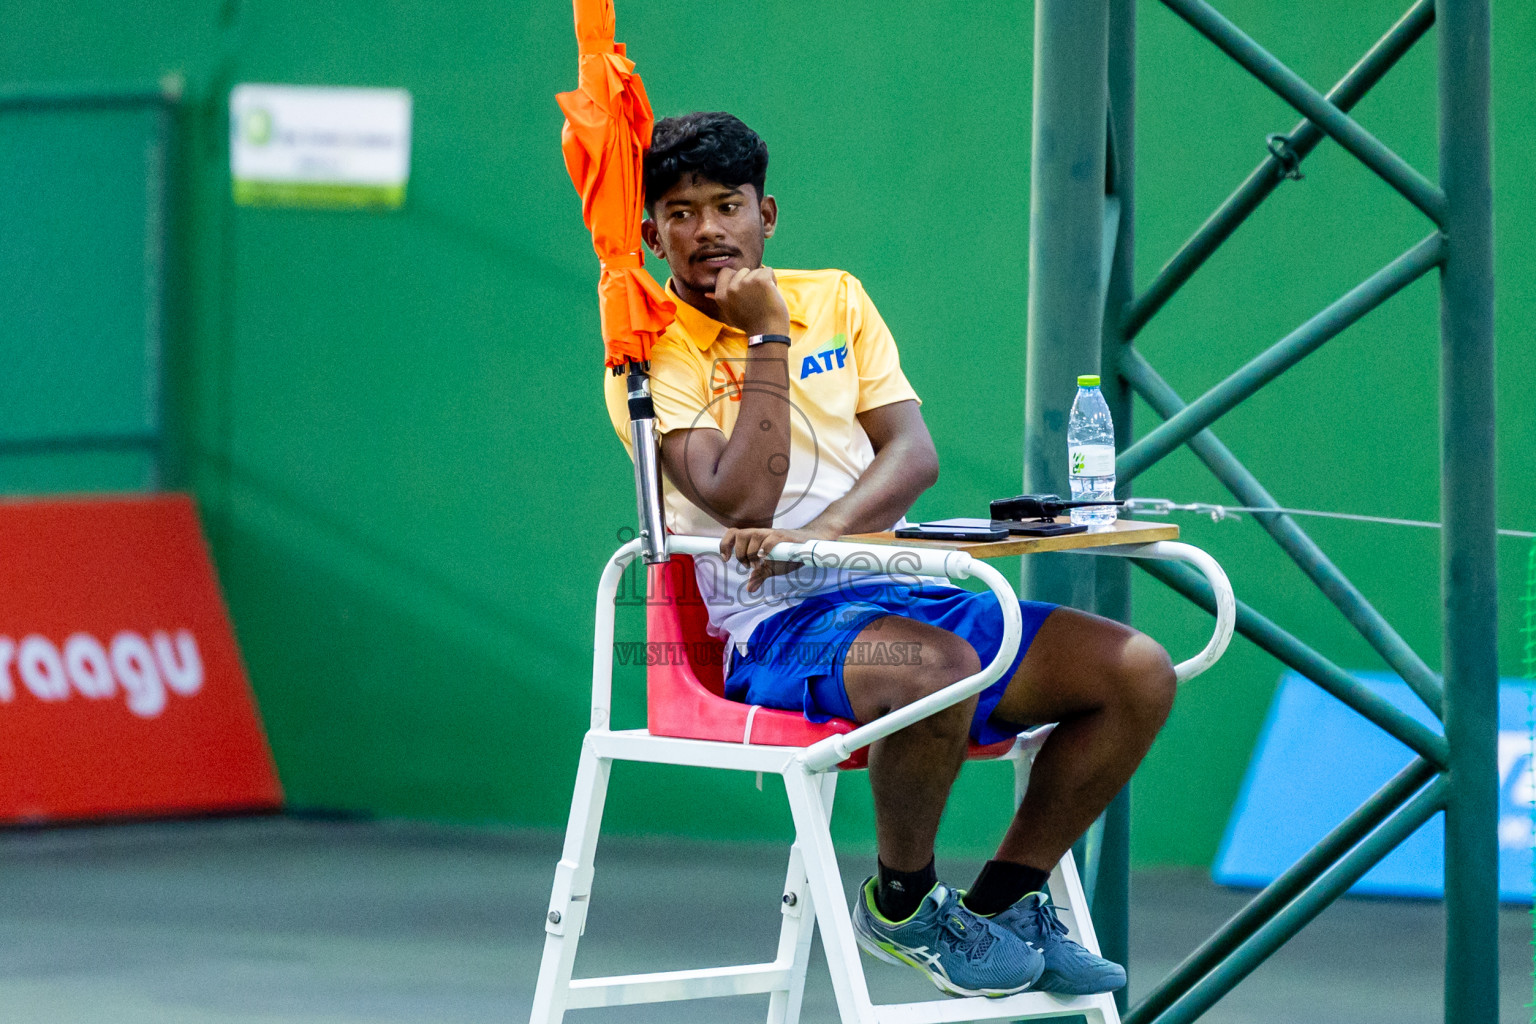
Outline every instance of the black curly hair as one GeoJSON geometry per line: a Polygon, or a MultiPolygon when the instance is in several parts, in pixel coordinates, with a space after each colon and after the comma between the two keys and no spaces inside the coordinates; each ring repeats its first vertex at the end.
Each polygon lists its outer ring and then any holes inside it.
{"type": "Polygon", "coordinates": [[[732,187],[751,184],[760,200],[763,196],[769,156],[767,146],[755,132],[738,118],[726,112],[696,112],[685,115],[666,118],[655,124],[651,146],[643,157],[643,181],[646,209],[651,210],[657,200],[686,176],[694,175],[732,187]]]}

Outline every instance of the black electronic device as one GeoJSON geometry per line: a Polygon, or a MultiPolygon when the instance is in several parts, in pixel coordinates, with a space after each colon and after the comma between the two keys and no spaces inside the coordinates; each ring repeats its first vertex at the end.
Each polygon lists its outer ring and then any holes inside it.
{"type": "Polygon", "coordinates": [[[1009,534],[1016,536],[1035,537],[1048,537],[1088,532],[1088,526],[1057,522],[1045,519],[1024,521],[1014,520],[993,520],[995,524],[1006,528],[1009,534]]]}
{"type": "Polygon", "coordinates": [[[1005,541],[1009,535],[1008,529],[987,519],[957,518],[910,525],[895,530],[895,537],[903,539],[948,540],[979,542],[1005,541]]]}
{"type": "Polygon", "coordinates": [[[1113,505],[1117,507],[1124,505],[1122,501],[1109,500],[1095,501],[1064,501],[1054,494],[1044,495],[1021,495],[1011,498],[994,500],[990,504],[990,515],[993,520],[1019,521],[1030,520],[1051,520],[1073,508],[1113,505]]]}

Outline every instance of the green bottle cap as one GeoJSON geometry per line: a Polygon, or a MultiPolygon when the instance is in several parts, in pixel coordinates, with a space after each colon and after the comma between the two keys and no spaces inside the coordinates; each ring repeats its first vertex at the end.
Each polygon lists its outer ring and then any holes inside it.
{"type": "Polygon", "coordinates": [[[1100,377],[1097,375],[1082,375],[1077,378],[1078,387],[1096,387],[1100,385],[1100,377]]]}

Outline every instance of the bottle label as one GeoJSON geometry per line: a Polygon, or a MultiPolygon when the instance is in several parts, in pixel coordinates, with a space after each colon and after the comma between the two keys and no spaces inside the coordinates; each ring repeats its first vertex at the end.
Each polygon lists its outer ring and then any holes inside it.
{"type": "Polygon", "coordinates": [[[1115,472],[1115,448],[1109,445],[1084,445],[1069,447],[1070,472],[1071,476],[1084,476],[1095,477],[1112,476],[1115,472]]]}

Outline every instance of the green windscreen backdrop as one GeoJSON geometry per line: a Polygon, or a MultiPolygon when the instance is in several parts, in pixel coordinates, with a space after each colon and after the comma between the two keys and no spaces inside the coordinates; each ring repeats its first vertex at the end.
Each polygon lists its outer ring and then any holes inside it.
{"type": "MultiPolygon", "coordinates": [[[[631,466],[603,411],[593,252],[560,157],[557,92],[575,87],[576,55],[569,0],[333,0],[150,0],[137,4],[20,0],[7,6],[0,69],[17,83],[154,81],[171,72],[186,76],[172,163],[168,389],[179,477],[198,497],[287,793],[294,806],[547,827],[563,825],[588,705],[594,591],[603,561],[635,519],[631,466]],[[237,82],[396,87],[411,91],[415,116],[408,201],[394,213],[232,207],[223,112],[237,82]]],[[[941,456],[941,479],[912,512],[924,518],[980,514],[989,498],[1018,493],[1022,475],[1033,5],[1022,2],[617,0],[618,26],[660,115],[728,108],[761,132],[773,153],[767,181],[782,210],[767,260],[781,267],[843,267],[858,276],[890,325],[941,456]]],[[[1285,505],[1426,519],[1438,517],[1438,300],[1432,275],[1409,288],[1216,424],[1216,432],[1285,505]]],[[[1334,144],[1325,142],[1140,336],[1141,351],[1190,400],[1425,236],[1429,223],[1334,144]]],[[[1299,117],[1158,3],[1140,2],[1136,138],[1138,283],[1143,285],[1299,117]]],[[[1536,202],[1523,182],[1536,158],[1536,4],[1494,0],[1501,524],[1530,530],[1536,519],[1536,346],[1536,202]]],[[[1134,854],[1140,863],[1207,863],[1214,852],[1282,666],[1240,639],[1214,670],[1188,685],[1134,785],[1134,854]]],[[[771,779],[620,765],[605,822],[617,832],[787,838],[789,820],[771,779]]],[[[1227,567],[1240,596],[1347,668],[1386,667],[1252,521],[1189,518],[1179,525],[1227,567]]],[[[1432,531],[1324,521],[1308,525],[1324,549],[1432,665],[1440,663],[1438,536],[1432,531]]],[[[1218,0],[1217,7],[1324,91],[1401,15],[1409,0],[1218,0]]],[[[1434,31],[1353,112],[1368,129],[1435,178],[1434,31]]],[[[966,772],[943,827],[944,848],[982,855],[1000,835],[1010,792],[1005,767],[979,764],[966,772]]],[[[1135,577],[1135,621],[1181,658],[1200,648],[1211,620],[1145,577],[1135,577]]],[[[123,208],[100,212],[87,195],[57,215],[71,241],[89,249],[102,217],[136,223],[127,167],[106,156],[65,172],[122,176],[123,208]]],[[[1185,451],[1138,479],[1137,494],[1185,500],[1232,500],[1185,451]]],[[[1523,542],[1500,541],[1503,674],[1517,672],[1523,542]]],[[[838,792],[838,840],[868,846],[871,815],[865,779],[848,777],[838,792]]],[[[643,722],[643,669],[628,664],[614,676],[618,724],[643,722]]],[[[619,638],[643,637],[642,608],[624,605],[619,638]]],[[[1143,435],[1158,419],[1141,405],[1122,435],[1143,435]]]]}
{"type": "Polygon", "coordinates": [[[0,494],[141,489],[153,485],[156,467],[153,443],[161,423],[163,197],[166,155],[156,108],[8,107],[0,101],[0,347],[6,363],[0,377],[0,494]]]}

